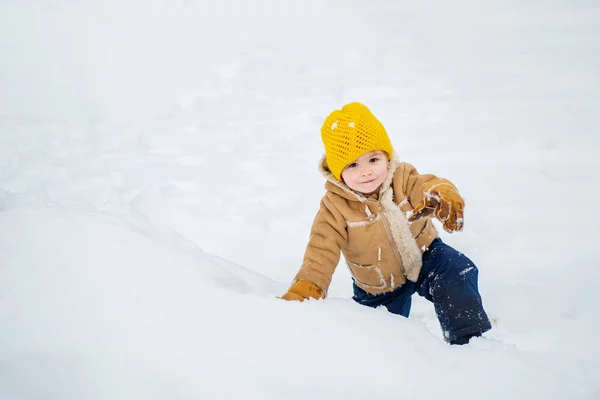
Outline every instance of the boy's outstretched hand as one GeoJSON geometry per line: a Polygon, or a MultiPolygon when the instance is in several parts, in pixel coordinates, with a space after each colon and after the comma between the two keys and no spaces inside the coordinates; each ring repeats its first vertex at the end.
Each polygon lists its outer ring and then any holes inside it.
{"type": "Polygon", "coordinates": [[[306,280],[299,280],[292,284],[288,291],[280,298],[287,300],[303,301],[306,299],[311,298],[318,299],[323,298],[323,290],[311,282],[306,280]]]}
{"type": "Polygon", "coordinates": [[[424,198],[413,210],[407,221],[412,222],[424,217],[428,216],[433,213],[443,224],[443,228],[448,232],[461,231],[463,227],[464,205],[464,201],[453,184],[447,179],[437,178],[424,185],[424,198]]]}

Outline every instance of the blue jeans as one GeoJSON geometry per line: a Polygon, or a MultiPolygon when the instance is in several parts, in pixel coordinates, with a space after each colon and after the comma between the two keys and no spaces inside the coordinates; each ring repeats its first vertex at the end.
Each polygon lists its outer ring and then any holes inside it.
{"type": "Polygon", "coordinates": [[[417,282],[406,281],[403,285],[393,291],[377,295],[371,294],[361,289],[354,283],[354,294],[353,298],[357,303],[371,307],[385,306],[392,313],[408,317],[410,312],[411,304],[411,297],[415,292],[433,303],[435,310],[446,340],[452,344],[465,344],[472,336],[478,336],[492,328],[487,315],[483,308],[481,297],[478,291],[478,270],[474,263],[461,253],[436,238],[422,256],[423,264],[417,282]]]}

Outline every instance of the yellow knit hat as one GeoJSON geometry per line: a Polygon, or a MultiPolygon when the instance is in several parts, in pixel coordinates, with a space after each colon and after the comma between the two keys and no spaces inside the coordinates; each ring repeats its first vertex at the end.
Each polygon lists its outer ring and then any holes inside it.
{"type": "Polygon", "coordinates": [[[355,102],[343,106],[341,110],[335,110],[327,117],[321,128],[321,135],[325,150],[326,163],[335,178],[341,181],[341,173],[346,166],[367,152],[378,150],[385,151],[391,158],[393,150],[390,140],[385,129],[381,123],[371,112],[367,107],[359,103],[355,102]]]}

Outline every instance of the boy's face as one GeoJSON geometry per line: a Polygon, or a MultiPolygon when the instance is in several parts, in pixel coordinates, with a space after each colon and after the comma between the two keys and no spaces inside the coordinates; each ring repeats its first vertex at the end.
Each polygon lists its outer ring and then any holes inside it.
{"type": "Polygon", "coordinates": [[[387,177],[388,165],[388,158],[385,152],[377,150],[365,154],[361,156],[356,160],[345,167],[342,172],[341,176],[346,185],[352,189],[363,194],[368,195],[372,194],[377,190],[387,177]]]}

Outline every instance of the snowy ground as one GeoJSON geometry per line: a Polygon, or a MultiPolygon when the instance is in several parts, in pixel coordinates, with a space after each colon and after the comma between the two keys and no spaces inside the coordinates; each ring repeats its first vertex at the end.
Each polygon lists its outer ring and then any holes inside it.
{"type": "Polygon", "coordinates": [[[600,128],[600,9],[596,1],[546,2],[495,1],[357,2],[309,0],[294,2],[229,0],[224,2],[137,0],[73,1],[32,0],[0,3],[0,396],[1,400],[58,399],[393,399],[415,397],[427,399],[599,399],[600,265],[596,253],[600,128]],[[416,297],[411,320],[353,304],[347,270],[338,268],[327,300],[292,304],[279,300],[299,266],[324,183],[315,168],[322,151],[318,130],[326,114],[351,100],[366,103],[386,125],[398,154],[421,170],[449,177],[459,186],[467,202],[464,233],[441,236],[478,263],[484,304],[497,326],[486,337],[459,348],[443,344],[431,304],[416,297]]]}

